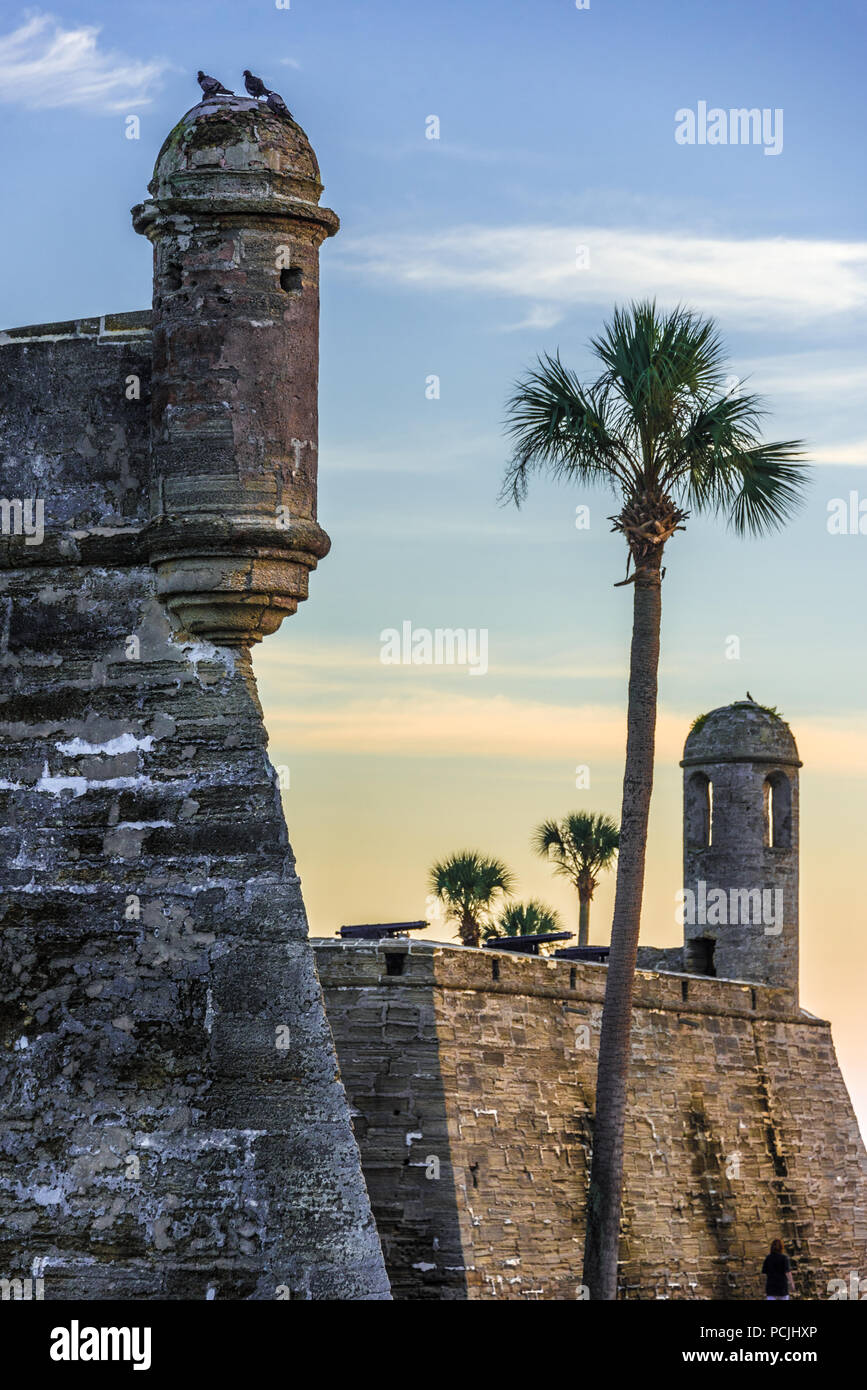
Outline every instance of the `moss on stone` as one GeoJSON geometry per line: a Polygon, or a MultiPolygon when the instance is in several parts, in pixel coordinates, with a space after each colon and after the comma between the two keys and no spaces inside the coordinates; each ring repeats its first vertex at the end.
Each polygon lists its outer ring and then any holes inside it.
{"type": "MultiPolygon", "coordinates": [[[[751,703],[758,710],[765,712],[788,728],[788,721],[782,716],[777,707],[767,706],[753,701],[744,703],[751,703]]],[[[699,715],[695,718],[690,726],[689,735],[698,734],[704,726],[711,714],[717,711],[713,710],[699,715]]]]}

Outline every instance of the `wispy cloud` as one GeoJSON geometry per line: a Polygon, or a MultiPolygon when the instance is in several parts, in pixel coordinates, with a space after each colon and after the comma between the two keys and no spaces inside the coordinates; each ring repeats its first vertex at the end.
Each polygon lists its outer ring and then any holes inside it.
{"type": "Polygon", "coordinates": [[[818,463],[833,465],[858,466],[862,467],[867,466],[867,438],[855,441],[826,445],[817,445],[813,451],[815,459],[818,463]]]}
{"type": "Polygon", "coordinates": [[[31,14],[16,30],[0,37],[0,100],[32,109],[60,108],[77,106],[109,113],[126,112],[149,103],[162,75],[171,65],[161,60],[142,61],[99,47],[100,27],[84,25],[74,28],[64,28],[62,22],[52,14],[31,14]]]}
{"type": "MultiPolygon", "coordinates": [[[[367,645],[322,646],[306,650],[300,664],[297,652],[286,643],[264,646],[257,652],[255,663],[257,678],[275,682],[284,691],[290,683],[293,693],[309,672],[325,672],[342,678],[338,688],[350,694],[357,691],[360,673],[366,672],[380,689],[382,680],[410,678],[417,694],[434,699],[441,698],[431,683],[452,679],[465,680],[463,668],[430,667],[421,672],[417,667],[383,667],[380,657],[382,643],[379,630],[374,630],[367,645]]],[[[531,679],[537,681],[626,679],[627,671],[623,661],[577,662],[562,653],[540,653],[536,659],[529,659],[526,654],[497,661],[490,669],[497,679],[531,679]]],[[[670,674],[674,668],[670,662],[665,667],[670,674]]]]}
{"type": "Polygon", "coordinates": [[[766,328],[769,320],[780,325],[810,322],[863,309],[867,301],[867,243],[806,240],[789,238],[725,239],[611,227],[531,225],[503,227],[461,226],[435,233],[403,233],[359,239],[343,248],[342,267],[374,278],[440,294],[445,290],[494,295],[531,303],[524,322],[506,327],[548,327],[572,307],[585,303],[609,303],[652,294],[664,302],[685,301],[744,325],[766,328]]]}
{"type": "Polygon", "coordinates": [[[527,313],[520,321],[510,324],[503,325],[502,331],[507,332],[531,330],[536,331],[544,331],[556,325],[562,318],[562,312],[553,304],[538,304],[532,306],[527,313]]]}
{"type": "MultiPolygon", "coordinates": [[[[560,761],[619,767],[624,755],[626,730],[623,703],[600,700],[595,693],[584,699],[540,698],[538,694],[495,692],[481,679],[473,690],[460,690],[465,672],[381,666],[377,652],[356,646],[324,647],[306,654],[299,670],[298,655],[278,643],[276,651],[266,647],[256,661],[271,739],[300,752],[425,756],[496,757],[507,763],[560,761]],[[311,698],[323,676],[330,699],[311,698]],[[302,670],[311,667],[312,683],[309,690],[302,670]],[[393,688],[383,691],[383,671],[393,688]],[[439,676],[453,677],[437,689],[439,676]]],[[[834,717],[805,712],[794,719],[800,754],[813,773],[858,778],[867,764],[867,716],[851,709],[834,717]]],[[[514,657],[491,671],[491,679],[602,681],[627,677],[621,662],[602,660],[592,666],[576,666],[562,654],[550,654],[536,664],[514,657]]],[[[657,766],[675,765],[682,755],[684,741],[696,709],[675,709],[662,705],[659,709],[656,744],[657,766]]]]}
{"type": "MultiPolygon", "coordinates": [[[[505,757],[511,759],[561,759],[579,762],[614,760],[621,756],[626,733],[622,710],[603,707],[570,707],[493,695],[418,695],[352,699],[338,706],[312,706],[269,712],[268,723],[271,740],[290,744],[298,751],[323,751],[406,756],[456,756],[505,757]]],[[[669,732],[663,715],[657,740],[671,757],[684,740],[682,720],[669,732]]]]}
{"type": "Polygon", "coordinates": [[[825,398],[834,401],[836,410],[847,394],[861,396],[867,391],[867,356],[862,352],[855,352],[848,346],[819,352],[794,352],[790,354],[747,359],[743,366],[742,376],[749,388],[763,395],[790,395],[802,398],[808,393],[813,397],[825,398]]]}

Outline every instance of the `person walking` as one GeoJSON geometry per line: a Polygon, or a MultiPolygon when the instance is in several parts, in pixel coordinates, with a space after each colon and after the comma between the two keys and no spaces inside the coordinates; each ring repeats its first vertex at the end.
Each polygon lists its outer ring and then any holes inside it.
{"type": "Polygon", "coordinates": [[[793,1276],[789,1259],[785,1252],[782,1240],[776,1237],[771,1244],[770,1252],[763,1263],[762,1274],[766,1279],[765,1301],[788,1301],[795,1292],[793,1276]]]}

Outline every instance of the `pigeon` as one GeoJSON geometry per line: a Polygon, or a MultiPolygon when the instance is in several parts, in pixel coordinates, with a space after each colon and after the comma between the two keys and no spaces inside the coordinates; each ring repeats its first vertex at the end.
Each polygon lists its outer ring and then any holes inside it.
{"type": "Polygon", "coordinates": [[[197,76],[197,80],[206,98],[214,97],[219,94],[234,95],[216,79],[199,70],[197,76]]]}
{"type": "Polygon", "coordinates": [[[266,103],[270,110],[279,115],[284,115],[292,119],[292,115],[281,96],[277,92],[269,91],[266,103]]]}
{"type": "Polygon", "coordinates": [[[245,87],[250,96],[257,98],[266,97],[270,95],[270,89],[267,88],[261,78],[253,74],[246,68],[243,73],[245,81],[245,87]]]}

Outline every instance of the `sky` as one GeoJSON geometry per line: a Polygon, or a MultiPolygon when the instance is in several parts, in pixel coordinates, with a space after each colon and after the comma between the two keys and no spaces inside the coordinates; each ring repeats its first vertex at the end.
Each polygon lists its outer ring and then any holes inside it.
{"type": "MultiPolygon", "coordinates": [[[[240,90],[247,65],[281,93],[313,141],[342,231],[322,248],[320,516],[334,547],[311,580],[311,600],[253,655],[275,764],[284,769],[286,813],[314,935],[330,935],[343,923],[431,918],[438,940],[452,931],[432,917],[425,878],[432,861],[466,845],[505,859],[519,879],[519,897],[539,896],[575,925],[571,893],[529,849],[534,825],[577,808],[619,814],[631,601],[622,542],[608,530],[613,496],[536,479],[520,512],[496,502],[508,450],[502,423],[510,386],[540,352],[557,350],[580,375],[593,375],[588,343],[616,303],[651,295],[714,315],[730,351],[732,377],[765,397],[769,438],[804,438],[815,471],[804,512],[772,540],[738,541],[718,522],[694,521],[666,549],[658,743],[642,942],[676,944],[675,895],[681,879],[681,747],[694,715],[751,693],[789,719],[801,753],[801,1002],[832,1022],[844,1073],[867,1129],[867,1038],[862,1001],[867,970],[867,912],[859,874],[867,852],[867,747],[864,577],[867,537],[856,529],[859,503],[867,514],[863,58],[867,17],[857,3],[640,3],[636,0],[454,0],[291,0],[290,4],[73,3],[5,10],[0,32],[0,113],[4,126],[0,249],[5,267],[0,324],[10,327],[149,306],[150,248],[132,232],[128,209],[142,198],[163,136],[198,98],[198,67],[240,90]],[[383,631],[456,627],[487,634],[487,668],[382,664],[383,631]],[[682,143],[689,117],[744,107],[768,113],[759,143],[682,143]],[[832,534],[829,517],[854,494],[855,532],[832,534]],[[576,507],[589,507],[589,527],[576,529],[576,507]]],[[[591,940],[606,941],[613,901],[613,875],[593,901],[591,940]]]]}

